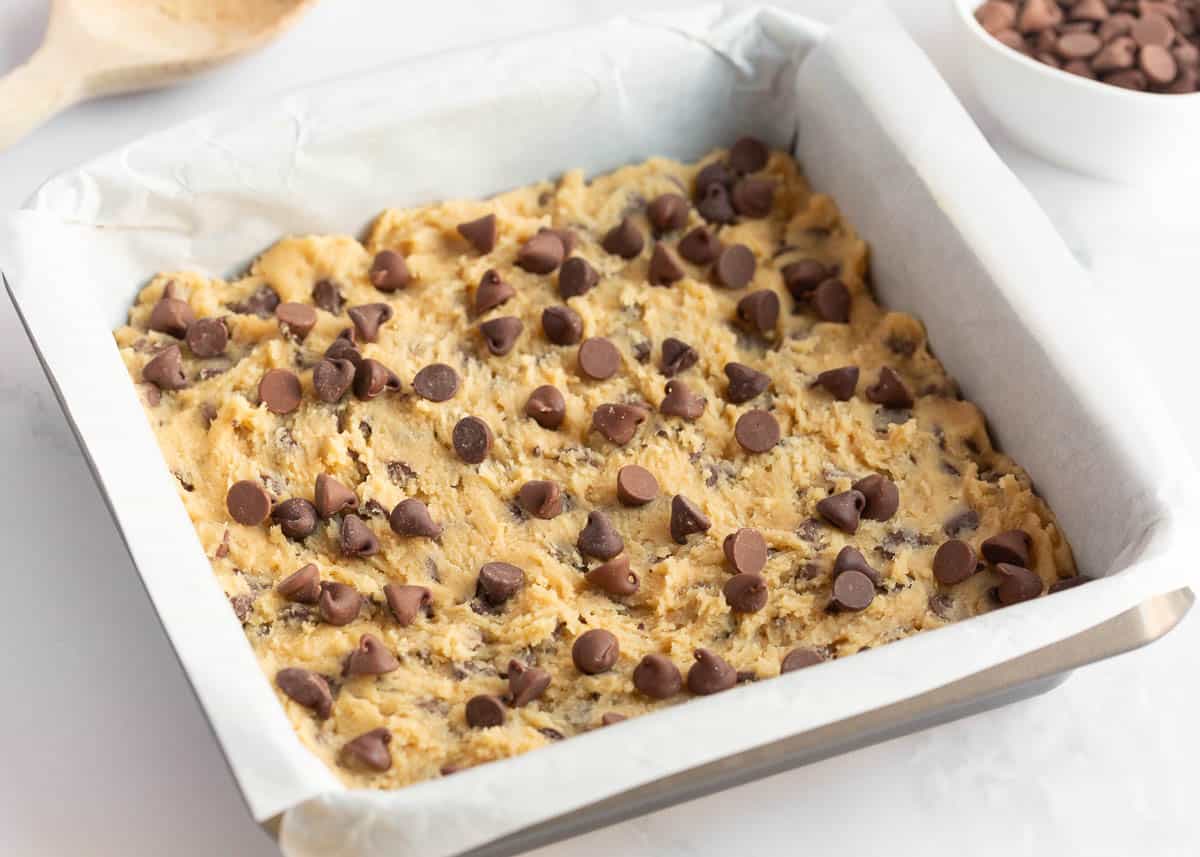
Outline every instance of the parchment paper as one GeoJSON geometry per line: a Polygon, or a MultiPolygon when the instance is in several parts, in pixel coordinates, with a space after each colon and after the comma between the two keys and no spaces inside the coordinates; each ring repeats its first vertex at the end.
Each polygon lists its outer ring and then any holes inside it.
{"type": "Polygon", "coordinates": [[[143,580],[257,820],[284,813],[280,845],[291,856],[450,855],[650,780],[921,693],[1093,626],[1147,598],[1188,583],[1179,530],[1196,513],[1195,474],[1159,403],[1148,394],[1112,320],[1097,316],[1086,278],[1033,201],[996,157],[933,69],[882,5],[872,2],[830,33],[779,8],[709,8],[438,56],[225,111],[148,138],[48,182],[25,209],[0,221],[0,257],[15,301],[89,456],[143,580]],[[140,286],[157,270],[190,267],[227,276],[284,233],[357,232],[383,207],[501,191],[578,165],[595,172],[659,154],[690,159],[748,132],[795,151],[817,188],[832,193],[873,247],[873,278],[883,303],[921,316],[940,359],[988,414],[998,442],[1028,469],[1059,516],[1084,572],[1105,580],[838,661],[679,706],[527,754],[391,793],[349,792],[298,743],[211,573],[110,337],[140,286]],[[753,730],[729,730],[753,710],[753,730]]]}

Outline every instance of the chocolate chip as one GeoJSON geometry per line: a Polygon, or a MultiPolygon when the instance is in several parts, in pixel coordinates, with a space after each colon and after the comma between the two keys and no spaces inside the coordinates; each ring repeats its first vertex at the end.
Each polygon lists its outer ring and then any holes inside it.
{"type": "Polygon", "coordinates": [[[817,512],[829,523],[846,533],[853,534],[857,530],[862,512],[866,503],[866,497],[860,492],[854,489],[824,498],[817,503],[817,512]]]}
{"type": "Polygon", "coordinates": [[[812,291],[825,281],[831,278],[832,274],[826,266],[814,259],[804,259],[788,264],[781,269],[781,273],[785,286],[796,301],[803,301],[808,299],[812,291]]]}
{"type": "Polygon", "coordinates": [[[769,412],[758,409],[753,409],[740,416],[735,424],[735,438],[745,451],[754,454],[764,453],[774,448],[781,440],[781,430],[775,417],[769,412]]]}
{"type": "Polygon", "coordinates": [[[380,727],[362,734],[343,745],[340,754],[343,764],[352,767],[360,767],[379,772],[390,770],[392,761],[388,746],[393,738],[386,728],[380,727]]]}
{"type": "Polygon", "coordinates": [[[413,537],[438,538],[443,531],[442,526],[433,520],[425,503],[416,498],[408,498],[399,502],[392,511],[389,517],[389,523],[392,530],[400,536],[413,537]]]}
{"type": "Polygon", "coordinates": [[[302,388],[298,377],[293,373],[284,369],[271,369],[263,376],[258,386],[258,394],[261,401],[271,412],[282,415],[290,413],[299,408],[302,398],[302,388]]]}
{"type": "Polygon", "coordinates": [[[579,534],[577,540],[577,548],[582,555],[602,560],[609,560],[621,553],[625,549],[623,540],[606,515],[599,511],[592,511],[588,515],[586,524],[579,534]]]}
{"type": "Polygon", "coordinates": [[[817,286],[810,296],[810,303],[815,313],[819,319],[826,322],[845,323],[849,322],[849,314],[851,301],[849,292],[846,286],[839,279],[829,279],[817,286]]]}
{"type": "Polygon", "coordinates": [[[978,525],[978,515],[974,510],[968,509],[950,517],[943,525],[943,531],[947,536],[956,537],[962,532],[976,529],[978,525]]]}
{"type": "Polygon", "coordinates": [[[664,286],[672,284],[684,277],[685,272],[670,250],[661,242],[656,242],[653,248],[647,272],[647,279],[653,286],[664,286]]]}
{"type": "Polygon", "coordinates": [[[318,516],[314,505],[306,499],[300,498],[291,498],[276,505],[271,512],[271,519],[279,524],[282,532],[286,537],[294,539],[302,539],[312,534],[316,529],[318,522],[318,516]]]}
{"type": "Polygon", "coordinates": [[[727,188],[720,184],[710,184],[704,191],[697,204],[697,210],[705,220],[711,223],[724,224],[733,223],[737,218],[731,202],[727,188]]]}
{"type": "Polygon", "coordinates": [[[679,544],[685,544],[689,535],[706,532],[711,526],[711,521],[694,503],[682,495],[675,495],[672,500],[669,529],[673,539],[679,544]]]}
{"type": "Polygon", "coordinates": [[[253,480],[242,480],[233,484],[227,492],[226,503],[227,510],[233,520],[246,526],[254,526],[262,523],[270,513],[271,502],[270,497],[260,484],[253,480]]]}
{"type": "Polygon", "coordinates": [[[620,367],[621,360],[619,350],[608,340],[601,337],[592,337],[583,341],[578,349],[577,362],[580,373],[586,377],[595,380],[605,380],[612,377],[620,367]]]}
{"type": "Polygon", "coordinates": [[[500,606],[510,599],[524,586],[525,578],[523,570],[515,565],[503,562],[488,562],[481,567],[477,579],[477,593],[491,606],[500,606]]]}
{"type": "Polygon", "coordinates": [[[580,315],[568,306],[549,306],[542,313],[542,327],[547,339],[552,343],[558,345],[572,345],[579,342],[582,337],[583,324],[580,315]]]}
{"type": "Polygon", "coordinates": [[[376,554],[379,549],[379,543],[377,537],[361,518],[353,514],[348,514],[343,517],[340,532],[340,545],[343,555],[350,557],[370,556],[376,554]]]}
{"type": "Polygon", "coordinates": [[[633,671],[632,680],[635,688],[643,694],[653,699],[663,700],[672,697],[682,689],[683,681],[681,673],[674,663],[665,655],[653,653],[645,655],[633,671]]]}
{"type": "Polygon", "coordinates": [[[476,290],[474,302],[474,311],[476,315],[481,315],[511,299],[516,293],[514,288],[508,283],[500,278],[499,274],[493,269],[489,269],[484,273],[476,290]]]}
{"type": "Polygon", "coordinates": [[[428,610],[432,602],[432,594],[430,589],[422,586],[390,583],[384,586],[383,590],[386,602],[396,622],[402,627],[406,627],[412,624],[420,613],[428,610]]]}
{"type": "Polygon", "coordinates": [[[328,279],[322,279],[315,284],[312,290],[313,303],[319,308],[334,315],[340,314],[344,301],[340,288],[336,283],[328,279]]]}
{"type": "Polygon", "coordinates": [[[638,427],[646,418],[646,412],[639,407],[618,403],[606,403],[599,405],[593,413],[592,422],[593,428],[610,441],[618,445],[624,445],[632,439],[638,427]]]}
{"type": "Polygon", "coordinates": [[[1178,67],[1174,58],[1167,47],[1155,44],[1143,46],[1139,54],[1139,67],[1151,84],[1162,85],[1167,84],[1174,80],[1178,73],[1178,67]]]}
{"type": "Polygon", "coordinates": [[[756,268],[756,261],[751,250],[744,244],[735,244],[724,248],[718,254],[713,270],[714,279],[718,285],[731,289],[740,289],[745,287],[753,278],[756,268]]]}
{"type": "Polygon", "coordinates": [[[765,606],[768,599],[767,581],[760,574],[752,573],[739,573],[730,578],[723,587],[723,594],[728,605],[733,612],[742,613],[753,613],[759,611],[765,606]]]}
{"type": "Polygon", "coordinates": [[[261,286],[244,301],[236,304],[229,305],[230,309],[236,313],[255,315],[260,318],[270,318],[280,301],[278,294],[268,285],[261,286]]]}
{"type": "Polygon", "coordinates": [[[363,358],[355,344],[353,328],[345,328],[324,352],[324,358],[331,360],[346,360],[357,367],[363,358]]]}
{"type": "Polygon", "coordinates": [[[697,419],[702,415],[705,407],[705,400],[696,394],[681,380],[671,380],[666,383],[665,388],[666,394],[659,407],[660,413],[669,416],[677,416],[690,421],[697,419]]]}
{"type": "Polygon", "coordinates": [[[711,186],[718,185],[727,189],[732,187],[736,177],[725,163],[719,161],[715,161],[700,169],[694,180],[694,192],[697,199],[702,198],[705,193],[711,186]]]}
{"type": "Polygon", "coordinates": [[[316,604],[320,593],[319,571],[316,565],[308,563],[276,585],[276,591],[284,598],[293,602],[305,604],[316,604]]]}
{"type": "Polygon", "coordinates": [[[532,418],[541,426],[548,429],[557,429],[563,422],[565,418],[565,401],[560,391],[551,385],[543,385],[534,390],[527,401],[525,409],[526,415],[532,418]]]}
{"type": "Polygon", "coordinates": [[[879,521],[887,521],[896,513],[899,503],[899,491],[894,482],[879,474],[872,474],[859,480],[852,485],[853,489],[862,493],[866,499],[866,504],[862,512],[862,518],[879,521]]]}
{"type": "Polygon", "coordinates": [[[482,694],[472,697],[465,705],[465,715],[468,725],[473,728],[488,728],[500,726],[504,724],[506,716],[503,704],[500,699],[493,695],[482,694]]]}
{"type": "Polygon", "coordinates": [[[1049,588],[1049,593],[1057,593],[1086,583],[1091,582],[1092,578],[1087,577],[1080,575],[1075,575],[1070,577],[1060,579],[1053,583],[1049,588]]]}
{"type": "Polygon", "coordinates": [[[614,712],[607,712],[601,716],[601,726],[610,726],[627,720],[627,716],[614,712]]]}
{"type": "Polygon", "coordinates": [[[1002,532],[984,541],[981,546],[981,552],[987,561],[994,564],[1002,563],[1029,567],[1031,538],[1024,530],[1014,529],[1002,532]]]}
{"type": "Polygon", "coordinates": [[[548,688],[551,682],[551,674],[545,670],[527,666],[514,659],[509,661],[507,670],[509,685],[509,704],[514,708],[522,707],[540,698],[548,688]]]}
{"type": "Polygon", "coordinates": [[[363,601],[362,597],[354,587],[345,583],[326,581],[320,584],[320,594],[318,598],[318,611],[323,621],[333,626],[345,626],[359,616],[363,601]]]}
{"type": "Polygon", "coordinates": [[[482,419],[472,416],[467,416],[458,421],[452,432],[452,441],[455,452],[462,461],[472,464],[478,464],[486,459],[493,445],[493,436],[489,427],[482,419]]]}
{"type": "Polygon", "coordinates": [[[662,353],[661,370],[664,375],[671,377],[690,368],[698,362],[698,354],[690,345],[676,338],[668,337],[663,342],[661,348],[662,353]]]}
{"type": "Polygon", "coordinates": [[[376,254],[368,273],[369,280],[379,290],[385,292],[394,292],[408,286],[411,280],[411,276],[404,257],[392,250],[383,250],[376,254]]]}
{"type": "Polygon", "coordinates": [[[286,696],[301,705],[312,710],[318,718],[323,719],[330,717],[333,703],[332,696],[328,683],[322,676],[305,669],[290,667],[279,671],[275,678],[276,684],[286,696]]]}
{"type": "Polygon", "coordinates": [[[881,369],[876,383],[866,388],[865,395],[869,401],[889,408],[900,409],[910,409],[914,403],[912,395],[903,381],[896,372],[889,367],[885,366],[881,369]]]}
{"type": "Polygon", "coordinates": [[[942,585],[955,585],[965,580],[978,570],[979,563],[974,550],[968,543],[955,538],[942,544],[934,555],[932,566],[934,576],[942,585]]]}
{"type": "Polygon", "coordinates": [[[603,591],[613,597],[624,597],[635,593],[639,587],[639,578],[630,568],[630,562],[627,555],[621,554],[596,567],[587,573],[586,579],[589,584],[603,591]]]}
{"type": "Polygon", "coordinates": [[[1063,13],[1054,0],[1025,0],[1018,17],[1017,25],[1020,32],[1026,34],[1048,29],[1055,26],[1061,22],[1063,13]]]}
{"type": "Polygon", "coordinates": [[[817,650],[801,647],[792,650],[782,659],[780,670],[781,674],[790,672],[816,665],[824,661],[824,657],[817,650]]]}
{"type": "Polygon", "coordinates": [[[363,359],[357,366],[353,383],[354,394],[360,399],[366,401],[372,400],[387,391],[398,391],[403,387],[398,375],[378,361],[373,359],[363,359]]]}
{"type": "Polygon", "coordinates": [[[847,401],[853,397],[857,385],[860,372],[857,366],[847,366],[822,372],[816,376],[816,384],[823,388],[839,401],[847,401]]]}
{"type": "Polygon", "coordinates": [[[643,250],[645,241],[643,236],[631,217],[624,217],[621,222],[606,233],[601,242],[603,248],[609,253],[627,260],[632,259],[639,255],[643,250]]]}
{"type": "Polygon", "coordinates": [[[542,480],[528,481],[520,487],[518,494],[518,500],[522,509],[528,514],[536,518],[547,520],[555,518],[562,512],[563,506],[562,492],[559,486],[554,482],[542,480]]]}
{"type": "Polygon", "coordinates": [[[318,513],[322,518],[327,519],[345,510],[353,510],[358,508],[358,499],[353,491],[334,478],[326,474],[317,474],[314,495],[314,505],[318,513]]]}
{"type": "Polygon", "coordinates": [[[435,363],[427,366],[418,371],[413,381],[413,390],[421,397],[432,402],[443,402],[448,400],[456,394],[459,388],[459,378],[455,370],[447,364],[435,363]]]}
{"type": "Polygon", "coordinates": [[[189,304],[185,301],[173,298],[164,297],[153,306],[148,322],[149,329],[158,332],[162,332],[177,338],[183,338],[189,327],[195,320],[195,316],[189,304]]]}
{"type": "Polygon", "coordinates": [[[995,589],[996,598],[1003,605],[1009,605],[1033,599],[1042,594],[1043,590],[1043,582],[1037,573],[1025,567],[1002,562],[995,566],[996,570],[1002,577],[1001,583],[995,589]]]}
{"type": "Polygon", "coordinates": [[[697,265],[707,265],[717,258],[721,250],[721,245],[715,234],[705,227],[699,226],[687,233],[680,241],[678,245],[679,254],[686,260],[697,265]]]}
{"type": "Polygon", "coordinates": [[[222,355],[225,351],[229,338],[229,332],[224,320],[217,318],[200,318],[189,325],[186,334],[186,342],[193,355],[200,358],[210,358],[222,355]]]}
{"type": "Polygon", "coordinates": [[[880,573],[869,564],[861,552],[855,547],[847,545],[840,550],[834,562],[832,576],[835,578],[842,573],[848,571],[857,571],[867,576],[875,586],[882,586],[882,578],[880,573]]]}
{"type": "Polygon", "coordinates": [[[558,288],[560,296],[565,299],[585,294],[597,285],[599,281],[599,275],[586,259],[573,255],[564,262],[558,276],[558,288]]]}
{"type": "Polygon", "coordinates": [[[516,264],[523,269],[533,274],[547,274],[552,272],[562,264],[566,251],[562,238],[556,232],[549,230],[541,230],[525,242],[518,253],[516,264]]]}
{"type": "Polygon", "coordinates": [[[457,229],[458,233],[479,252],[484,254],[489,253],[494,249],[497,239],[497,220],[495,214],[488,214],[477,219],[458,224],[457,229]]]}
{"type": "Polygon", "coordinates": [[[742,326],[753,333],[765,336],[774,334],[780,311],[780,303],[777,293],[765,289],[752,292],[739,301],[736,308],[737,317],[742,326]]]}
{"type": "Polygon", "coordinates": [[[1137,43],[1144,48],[1156,46],[1165,48],[1170,46],[1175,36],[1175,30],[1166,17],[1153,13],[1143,14],[1132,23],[1130,30],[1130,34],[1137,43]]]}
{"type": "Polygon", "coordinates": [[[608,671],[616,664],[619,656],[619,642],[611,632],[601,629],[592,629],[581,635],[574,643],[572,649],[572,660],[578,670],[587,675],[594,675],[608,671]]]}
{"type": "Polygon", "coordinates": [[[359,675],[379,675],[394,671],[399,668],[400,663],[393,653],[389,651],[384,643],[372,634],[366,633],[361,636],[356,647],[348,655],[343,665],[342,675],[348,677],[359,675]]]}
{"type": "Polygon", "coordinates": [[[751,218],[762,218],[768,216],[772,210],[775,191],[775,183],[768,179],[742,178],[734,185],[731,196],[733,206],[738,215],[751,218]]]}
{"type": "Polygon", "coordinates": [[[181,352],[178,346],[172,344],[146,363],[142,371],[142,379],[146,382],[154,385],[160,390],[164,391],[179,390],[189,385],[183,369],[181,352]]]}
{"type": "Polygon", "coordinates": [[[764,538],[756,529],[742,528],[726,537],[723,543],[723,551],[726,558],[737,572],[745,574],[756,574],[762,570],[766,562],[768,549],[764,538]]]}
{"type": "Polygon", "coordinates": [[[393,311],[390,305],[383,303],[373,303],[351,307],[347,312],[354,326],[356,336],[359,341],[368,342],[377,342],[380,327],[385,323],[393,318],[393,311]]]}
{"type": "Polygon", "coordinates": [[[295,337],[298,341],[303,341],[316,325],[317,319],[316,310],[310,305],[294,302],[283,302],[276,307],[275,314],[281,329],[295,337]]]}
{"type": "Polygon", "coordinates": [[[1136,69],[1130,69],[1105,75],[1101,78],[1104,83],[1135,91],[1143,91],[1147,89],[1148,83],[1144,73],[1136,69]]]}
{"type": "Polygon", "coordinates": [[[645,468],[635,464],[622,466],[618,471],[616,492],[619,500],[622,504],[629,506],[641,506],[650,502],[657,496],[659,488],[657,481],[653,475],[645,468]]]}
{"type": "Polygon", "coordinates": [[[647,207],[647,216],[654,230],[656,235],[680,229],[687,223],[690,206],[687,200],[681,195],[669,193],[660,195],[651,201],[647,207]]]}
{"type": "Polygon", "coordinates": [[[869,577],[860,571],[848,570],[838,575],[833,581],[833,604],[837,609],[853,612],[857,612],[866,609],[875,598],[875,587],[869,577]]]}
{"type": "Polygon", "coordinates": [[[694,653],[695,662],[690,668],[687,675],[687,686],[692,693],[698,695],[708,695],[727,690],[735,686],[737,682],[737,671],[720,656],[705,648],[699,648],[694,653]]]}
{"type": "Polygon", "coordinates": [[[729,381],[726,393],[727,400],[734,404],[741,404],[749,401],[765,391],[770,385],[770,377],[766,374],[743,364],[735,362],[725,364],[724,371],[729,381]]]}
{"type": "Polygon", "coordinates": [[[767,164],[769,152],[765,144],[761,140],[748,136],[738,139],[731,148],[729,154],[729,164],[736,172],[744,174],[756,172],[764,168],[767,164]]]}

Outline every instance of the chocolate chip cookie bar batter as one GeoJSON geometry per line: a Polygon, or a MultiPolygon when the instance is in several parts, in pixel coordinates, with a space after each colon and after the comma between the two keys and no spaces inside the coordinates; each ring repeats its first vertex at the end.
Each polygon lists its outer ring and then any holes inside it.
{"type": "Polygon", "coordinates": [[[868,291],[866,246],[828,197],[811,191],[791,158],[748,138],[692,166],[658,158],[588,180],[579,172],[480,202],[452,202],[382,213],[364,242],[345,236],[286,237],[232,282],[184,271],[161,274],[145,287],[116,339],[220,585],[303,742],[350,785],[391,788],[532,749],[660,707],[831,660],[1081,581],[1062,533],[1020,467],[992,447],[983,418],[932,356],[918,320],[879,308],[868,291]]]}

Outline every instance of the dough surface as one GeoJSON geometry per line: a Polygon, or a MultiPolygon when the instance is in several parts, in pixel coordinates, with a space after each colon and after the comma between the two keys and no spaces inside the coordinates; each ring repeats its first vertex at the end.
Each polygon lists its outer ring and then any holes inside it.
{"type": "MultiPolygon", "coordinates": [[[[1023,470],[992,446],[980,410],[958,397],[955,384],[927,348],[923,326],[913,317],[880,309],[868,292],[867,247],[828,197],[811,191],[790,156],[775,152],[760,175],[776,184],[771,214],[717,227],[722,244],[746,244],[758,262],[751,284],[739,291],[714,286],[709,267],[681,261],[684,277],[666,288],[647,284],[653,238],[645,203],[669,192],[690,198],[697,171],[727,154],[715,152],[695,166],[657,159],[588,180],[579,172],[492,198],[383,212],[363,242],[348,236],[287,237],[262,254],[244,277],[228,282],[185,271],[163,273],[146,286],[115,337],[211,564],[273,686],[279,670],[296,666],[327,677],[333,710],[324,720],[280,692],[279,697],[303,742],[350,786],[392,788],[535,748],[598,727],[607,713],[632,716],[691,698],[688,687],[660,702],[635,690],[631,673],[646,654],[663,654],[685,675],[699,647],[720,655],[746,681],[775,677],[787,652],[802,646],[834,659],[992,609],[1000,574],[990,566],[949,587],[933,578],[933,556],[953,534],[975,547],[1003,530],[1022,529],[1031,537],[1029,565],[1045,586],[1076,574],[1069,545],[1023,470]],[[318,474],[328,474],[352,489],[381,549],[369,558],[342,555],[336,515],[303,540],[288,539],[270,518],[255,527],[234,522],[225,495],[240,479],[260,483],[273,500],[312,498],[318,474]],[[360,351],[397,373],[403,388],[363,402],[351,392],[334,405],[314,396],[311,368],[349,323],[347,307],[383,302],[395,313],[360,351]],[[523,244],[545,226],[573,229],[581,256],[601,275],[595,289],[563,301],[554,274],[531,274],[514,263],[523,244]],[[600,561],[581,557],[576,540],[592,510],[604,511],[619,532],[639,587],[633,595],[613,598],[584,579],[600,561]],[[734,613],[721,590],[733,574],[721,543],[740,527],[758,530],[768,544],[766,605],[756,612],[734,613]],[[850,535],[821,518],[815,504],[875,472],[895,480],[899,510],[887,521],[866,520],[850,535]],[[150,314],[166,290],[187,302],[196,317],[225,317],[230,339],[223,355],[202,360],[170,334],[148,330],[150,314]],[[849,324],[822,322],[791,296],[779,271],[804,258],[835,270],[852,297],[849,324]],[[542,332],[542,309],[566,303],[581,316],[584,337],[606,336],[620,352],[619,370],[608,380],[589,380],[576,365],[577,345],[553,345],[542,332]],[[289,602],[274,589],[280,581],[311,562],[324,580],[351,584],[366,600],[357,619],[340,627],[322,621],[315,606],[289,602]],[[511,658],[551,674],[545,693],[489,729],[467,726],[466,702],[480,693],[504,698],[511,658]],[[864,611],[830,610],[834,558],[845,545],[856,546],[883,580],[864,611]],[[659,413],[667,380],[659,366],[668,336],[690,344],[699,360],[675,376],[706,401],[695,422],[659,413]],[[303,343],[281,332],[266,288],[285,301],[312,304],[315,283],[334,282],[345,302],[337,314],[322,310],[303,343]],[[628,444],[617,446],[592,428],[592,413],[603,403],[638,403],[647,415],[628,444]],[[586,676],[572,663],[572,643],[592,628],[615,634],[620,654],[610,670],[586,676]],[[525,584],[504,605],[492,608],[476,595],[480,567],[495,560],[522,568],[525,584]],[[765,454],[748,454],[734,437],[737,418],[754,408],[770,411],[781,429],[781,441],[765,454]],[[400,662],[391,673],[343,677],[343,662],[365,632],[379,638],[400,662]],[[296,373],[303,389],[300,408],[281,416],[259,402],[259,379],[276,367],[296,373]],[[404,498],[421,499],[443,531],[437,539],[398,536],[388,526],[388,513],[404,498]],[[424,585],[432,592],[431,611],[402,628],[387,607],[382,588],[389,583],[424,585]],[[482,464],[467,464],[455,454],[451,432],[469,414],[488,423],[495,443],[482,464]],[[737,302],[756,289],[777,293],[783,310],[765,336],[736,323],[737,302]],[[146,363],[168,345],[180,345],[188,387],[162,391],[142,379],[146,363]],[[345,743],[381,726],[390,734],[390,768],[376,772],[342,754],[345,743]],[[518,490],[530,480],[549,480],[562,488],[563,511],[549,521],[531,516],[517,502],[518,490]],[[559,430],[545,429],[524,414],[530,392],[547,383],[563,391],[567,412],[559,430]],[[770,375],[770,389],[742,405],[728,402],[724,366],[740,362],[770,375]],[[455,368],[461,387],[444,403],[418,397],[411,383],[419,370],[436,362],[455,368]],[[618,469],[641,464],[660,484],[657,497],[643,506],[624,506],[617,498],[618,469]],[[406,288],[384,294],[368,279],[373,257],[386,248],[402,254],[412,278],[406,288]],[[916,399],[911,410],[883,408],[864,395],[886,365],[896,372],[916,399]],[[679,545],[669,532],[673,495],[686,496],[712,525],[679,545]],[[509,354],[488,353],[478,323],[501,316],[517,316],[524,326],[509,354]],[[645,239],[642,251],[629,261],[602,249],[603,236],[627,215],[645,239]],[[478,317],[472,309],[478,283],[493,267],[516,291],[510,300],[478,317]],[[819,372],[849,365],[861,368],[855,394],[840,402],[813,381],[819,372]],[[491,213],[498,219],[495,248],[482,254],[459,235],[457,225],[491,213]]],[[[692,205],[686,226],[660,237],[669,248],[705,220],[692,205]]]]}

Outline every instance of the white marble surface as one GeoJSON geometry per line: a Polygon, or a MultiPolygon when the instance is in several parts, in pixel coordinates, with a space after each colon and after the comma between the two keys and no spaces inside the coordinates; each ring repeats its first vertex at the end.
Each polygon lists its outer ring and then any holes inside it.
{"type": "MultiPolygon", "coordinates": [[[[0,786],[0,853],[16,855],[271,855],[276,849],[245,813],[224,763],[162,633],[42,373],[7,301],[0,301],[0,538],[8,547],[0,647],[6,687],[0,718],[4,786],[0,786]]],[[[535,852],[541,857],[695,854],[1005,855],[1096,855],[1168,857],[1200,854],[1195,800],[1200,788],[1200,620],[1192,618],[1158,645],[1084,670],[1052,694],[732,790],[535,852]]],[[[72,110],[0,157],[0,208],[14,208],[47,176],[119,144],[240,96],[260,94],[418,54],[680,2],[509,0],[504,4],[447,0],[422,5],[371,0],[325,0],[293,33],[261,54],[169,92],[111,99],[72,110]]],[[[1049,212],[1071,247],[1096,274],[1097,299],[1119,301],[1155,383],[1172,396],[1170,408],[1200,453],[1193,321],[1200,306],[1200,206],[1170,180],[1154,192],[1103,185],[1047,167],[1007,143],[980,117],[998,149],[1049,212]]],[[[949,0],[891,0],[915,35],[972,107],[950,28],[949,0]]],[[[0,1],[0,71],[30,54],[44,26],[47,0],[0,1]]],[[[845,6],[844,0],[797,0],[796,4],[827,20],[845,6]]]]}

